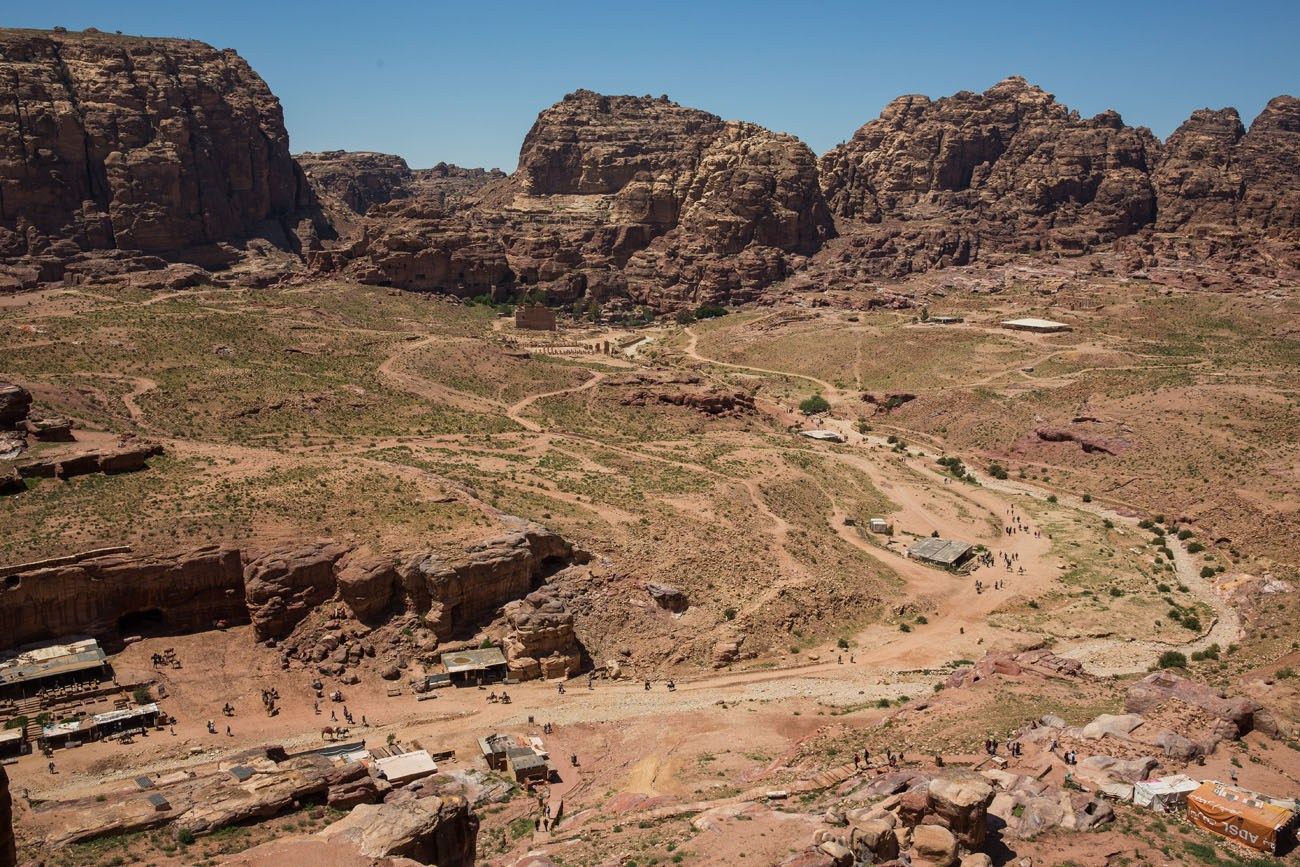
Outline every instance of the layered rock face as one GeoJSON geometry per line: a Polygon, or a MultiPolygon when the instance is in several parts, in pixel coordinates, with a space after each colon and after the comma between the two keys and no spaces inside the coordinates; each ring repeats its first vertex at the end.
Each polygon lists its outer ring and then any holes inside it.
{"type": "Polygon", "coordinates": [[[923,96],[902,96],[890,104],[878,118],[858,130],[851,140],[821,157],[821,183],[831,210],[840,218],[857,222],[875,271],[896,276],[933,267],[967,264],[986,250],[1018,252],[1048,249],[1087,250],[1133,232],[1155,219],[1156,197],[1149,177],[1160,145],[1147,130],[1127,127],[1113,111],[1083,120],[1042,90],[1017,77],[1008,79],[981,94],[966,92],[933,101],[923,96]]]}
{"type": "Polygon", "coordinates": [[[1250,272],[1288,278],[1300,265],[1296,215],[1300,194],[1300,100],[1286,96],[1273,99],[1247,133],[1234,109],[1197,111],[1163,146],[1145,129],[1128,127],[1113,110],[1085,120],[1040,89],[1014,76],[980,94],[965,92],[933,101],[923,96],[901,96],[845,143],[822,156],[819,175],[829,206],[853,242],[845,259],[869,274],[893,276],[1023,252],[1050,251],[1068,254],[1110,249],[1118,241],[1132,268],[1203,264],[1246,267],[1250,272]]]}
{"type": "Polygon", "coordinates": [[[16,847],[13,826],[13,810],[8,778],[4,767],[0,764],[0,867],[16,867],[17,863],[16,847]]]}
{"type": "Polygon", "coordinates": [[[170,630],[199,630],[212,628],[214,621],[245,622],[249,616],[243,602],[243,573],[239,551],[233,549],[210,547],[162,558],[142,558],[117,554],[91,558],[82,561],[6,572],[0,579],[0,649],[81,634],[110,640],[143,628],[155,627],[170,630]]]}
{"type": "Polygon", "coordinates": [[[541,286],[554,301],[626,297],[662,309],[709,301],[746,300],[789,273],[834,231],[818,185],[815,157],[799,140],[674,104],[665,98],[606,96],[579,90],[542,113],[525,139],[515,175],[453,200],[417,193],[409,202],[376,207],[357,240],[311,259],[321,271],[341,271],[363,281],[465,296],[490,293],[505,295],[525,287],[541,286]]]}
{"type": "Polygon", "coordinates": [[[512,675],[520,679],[567,677],[581,670],[582,662],[580,650],[574,631],[574,617],[562,599],[556,598],[544,588],[506,605],[504,610],[509,629],[505,639],[505,652],[512,675]]]}
{"type": "MultiPolygon", "coordinates": [[[[519,529],[468,546],[460,556],[446,557],[427,551],[375,552],[364,549],[351,550],[326,542],[274,551],[250,561],[245,569],[245,598],[257,639],[286,639],[313,609],[338,595],[360,622],[378,624],[397,614],[414,614],[440,643],[453,639],[461,631],[489,621],[503,605],[526,597],[547,575],[574,562],[575,552],[563,538],[540,526],[523,522],[519,529]]],[[[562,642],[550,635],[545,654],[562,647],[569,656],[578,656],[570,614],[562,642]]]]}
{"type": "Polygon", "coordinates": [[[236,252],[221,245],[261,238],[285,250],[298,250],[304,236],[312,237],[314,199],[301,171],[290,155],[280,105],[263,80],[234,52],[187,40],[113,36],[91,31],[80,33],[0,30],[0,262],[9,264],[6,285],[94,276],[97,261],[119,264],[103,267],[158,267],[156,262],[121,263],[147,255],[210,265],[231,261],[236,252]]]}

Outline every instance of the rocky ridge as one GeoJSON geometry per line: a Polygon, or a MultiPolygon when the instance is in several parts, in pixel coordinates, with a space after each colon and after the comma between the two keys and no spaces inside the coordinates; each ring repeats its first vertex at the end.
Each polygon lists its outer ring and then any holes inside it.
{"type": "Polygon", "coordinates": [[[621,296],[661,309],[706,302],[750,300],[769,284],[790,274],[834,231],[818,187],[815,157],[798,139],[674,104],[665,98],[611,96],[579,90],[540,114],[522,145],[518,170],[506,181],[484,185],[477,194],[453,202],[426,195],[372,209],[357,239],[310,258],[320,272],[339,271],[362,281],[467,296],[483,294],[502,296],[540,286],[552,302],[598,302],[621,296]]]}
{"type": "Polygon", "coordinates": [[[209,268],[227,268],[243,255],[260,257],[266,269],[292,260],[327,227],[316,217],[313,193],[290,153],[280,105],[265,83],[233,50],[220,50],[196,41],[108,35],[90,29],[82,32],[2,30],[0,40],[0,292],[61,280],[72,284],[117,279],[129,272],[168,271],[170,263],[187,262],[209,268]]]}

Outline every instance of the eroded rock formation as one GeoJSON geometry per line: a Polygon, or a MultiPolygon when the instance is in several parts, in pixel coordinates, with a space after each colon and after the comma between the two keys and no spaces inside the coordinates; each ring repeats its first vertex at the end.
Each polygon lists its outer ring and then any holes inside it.
{"type": "Polygon", "coordinates": [[[0,580],[0,649],[72,635],[87,635],[112,640],[142,628],[154,627],[172,630],[209,630],[216,621],[245,622],[248,616],[243,600],[243,575],[239,550],[211,546],[167,557],[142,558],[126,554],[111,554],[66,564],[5,571],[0,580]]]}
{"type": "Polygon", "coordinates": [[[9,789],[9,781],[4,767],[0,764],[0,867],[16,867],[17,863],[16,848],[13,827],[13,816],[12,799],[9,789]]]}
{"type": "Polygon", "coordinates": [[[876,272],[895,276],[939,266],[967,264],[988,249],[1016,252],[1050,249],[1077,251],[1090,249],[1136,231],[1154,220],[1157,199],[1149,177],[1160,145],[1146,129],[1127,127],[1113,111],[1084,120],[1039,88],[1013,76],[980,94],[963,92],[933,101],[923,96],[900,96],[878,118],[859,129],[850,140],[821,158],[821,181],[828,203],[837,217],[859,222],[858,232],[867,242],[862,254],[874,261],[876,272]]]}
{"type": "Polygon", "coordinates": [[[799,265],[800,257],[815,252],[834,231],[818,186],[815,157],[798,139],[674,104],[665,98],[609,96],[579,90],[542,113],[522,144],[518,171],[507,181],[485,185],[478,194],[450,201],[424,195],[372,209],[358,240],[311,259],[323,271],[339,270],[362,281],[463,295],[504,294],[540,284],[554,301],[599,300],[625,296],[662,309],[706,301],[746,300],[799,265]]]}
{"type": "Polygon", "coordinates": [[[257,239],[281,250],[296,251],[315,239],[314,199],[302,173],[290,155],[280,104],[260,77],[233,50],[218,50],[197,41],[107,35],[90,29],[82,33],[0,30],[0,263],[4,264],[0,290],[62,279],[77,282],[182,260],[215,267],[230,263],[239,253],[232,247],[257,239]]]}
{"type": "Polygon", "coordinates": [[[504,641],[504,649],[512,676],[522,679],[568,677],[582,669],[580,648],[574,632],[574,617],[564,602],[543,588],[505,606],[504,611],[509,630],[504,641]]]}
{"type": "Polygon", "coordinates": [[[1135,268],[1192,269],[1231,266],[1274,277],[1293,277],[1300,266],[1300,169],[1300,100],[1287,96],[1274,98],[1246,132],[1234,109],[1196,111],[1162,146],[1145,128],[1128,127],[1113,110],[1085,119],[1017,76],[980,93],[963,92],[934,101],[924,96],[902,96],[820,161],[821,184],[842,232],[853,236],[844,261],[871,274],[894,276],[1019,252],[1050,251],[1066,254],[1108,249],[1116,242],[1135,268]]]}
{"type": "Polygon", "coordinates": [[[28,416],[32,402],[32,396],[28,390],[14,383],[0,382],[0,430],[9,430],[17,428],[24,423],[28,416]]]}

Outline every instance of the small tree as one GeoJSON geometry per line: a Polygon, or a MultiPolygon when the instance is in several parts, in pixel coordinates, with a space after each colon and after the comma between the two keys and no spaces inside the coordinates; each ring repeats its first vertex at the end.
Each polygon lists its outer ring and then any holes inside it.
{"type": "Polygon", "coordinates": [[[805,416],[810,416],[827,412],[830,410],[830,403],[819,393],[815,393],[814,395],[802,401],[799,405],[800,410],[805,416]]]}
{"type": "Polygon", "coordinates": [[[1164,651],[1160,656],[1157,663],[1158,667],[1163,669],[1174,668],[1185,668],[1187,664],[1187,660],[1184,654],[1179,651],[1164,651]]]}

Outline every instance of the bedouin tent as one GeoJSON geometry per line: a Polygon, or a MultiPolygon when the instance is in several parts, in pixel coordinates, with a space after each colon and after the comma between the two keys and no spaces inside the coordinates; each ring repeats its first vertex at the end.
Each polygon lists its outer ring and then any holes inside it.
{"type": "Polygon", "coordinates": [[[1207,780],[1188,796],[1188,818],[1198,827],[1263,852],[1274,854],[1292,831],[1296,813],[1267,802],[1251,791],[1207,780]]]}

